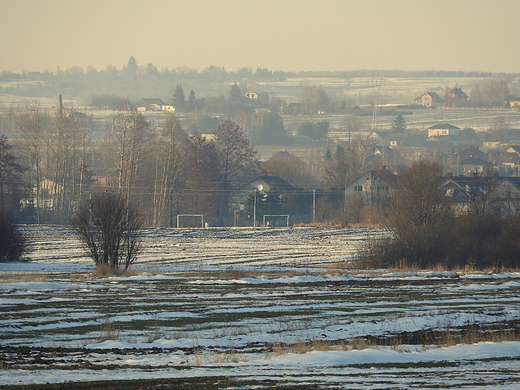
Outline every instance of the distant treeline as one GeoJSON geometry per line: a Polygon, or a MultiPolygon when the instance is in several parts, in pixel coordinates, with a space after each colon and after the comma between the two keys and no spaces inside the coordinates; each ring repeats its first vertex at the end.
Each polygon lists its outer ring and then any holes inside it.
{"type": "Polygon", "coordinates": [[[416,71],[393,70],[367,70],[335,71],[318,71],[296,72],[285,72],[286,77],[301,77],[324,78],[344,78],[371,77],[380,76],[381,74],[385,77],[422,77],[427,78],[466,77],[501,78],[511,80],[520,76],[520,73],[499,73],[472,71],[471,72],[457,71],[432,70],[416,71]]]}
{"type": "MultiPolygon", "coordinates": [[[[125,100],[135,102],[144,97],[161,99],[170,104],[176,88],[183,87],[186,92],[191,91],[197,94],[198,103],[205,103],[196,105],[192,104],[192,108],[207,108],[208,99],[213,98],[213,106],[218,106],[228,94],[230,85],[236,84],[243,92],[263,92],[266,82],[272,84],[292,78],[333,78],[350,79],[362,77],[368,78],[385,77],[417,78],[478,77],[503,81],[505,85],[511,84],[520,77],[520,73],[512,74],[483,72],[443,71],[429,70],[425,71],[381,70],[326,71],[296,72],[273,71],[267,68],[258,68],[244,67],[234,71],[228,71],[224,67],[210,66],[201,71],[186,67],[179,67],[172,69],[165,67],[160,70],[152,64],[139,65],[133,56],[120,68],[109,65],[101,71],[90,66],[86,68],[73,67],[63,70],[58,67],[55,71],[30,72],[14,73],[5,71],[0,73],[0,89],[3,94],[18,96],[49,98],[60,95],[69,97],[81,105],[92,105],[92,96],[115,96],[125,100]],[[8,81],[22,81],[14,83],[8,81]]],[[[315,111],[338,112],[326,104],[314,107],[315,111]]],[[[469,97],[480,106],[485,103],[476,89],[474,95],[469,97]]],[[[344,108],[358,103],[344,99],[344,108]]],[[[501,96],[496,104],[501,105],[505,96],[501,96]]],[[[300,96],[300,102],[306,104],[305,96],[300,96]]],[[[263,106],[277,112],[280,108],[263,106]]],[[[182,111],[182,107],[175,105],[178,111],[182,111]]],[[[109,108],[110,104],[100,104],[109,108]]],[[[309,111],[309,106],[303,111],[309,111]]]]}
{"type": "Polygon", "coordinates": [[[252,81],[285,81],[287,77],[340,78],[372,77],[382,75],[386,77],[428,77],[432,78],[459,77],[465,77],[502,78],[508,80],[520,77],[520,73],[500,73],[473,71],[419,70],[409,71],[396,69],[392,70],[380,70],[368,69],[337,71],[326,71],[322,70],[297,72],[275,71],[265,68],[256,68],[244,67],[234,71],[227,71],[224,67],[210,66],[201,71],[186,67],[179,67],[172,69],[164,68],[160,71],[152,63],[145,66],[141,66],[134,69],[127,65],[120,69],[109,64],[104,70],[97,70],[90,66],[85,69],[76,66],[63,70],[58,68],[55,73],[47,70],[41,71],[25,71],[21,73],[6,71],[0,71],[0,81],[21,80],[49,81],[66,78],[77,79],[82,75],[91,77],[95,75],[114,75],[122,72],[136,76],[147,76],[151,75],[167,77],[182,77],[188,79],[198,79],[218,81],[235,81],[239,80],[252,81]]]}

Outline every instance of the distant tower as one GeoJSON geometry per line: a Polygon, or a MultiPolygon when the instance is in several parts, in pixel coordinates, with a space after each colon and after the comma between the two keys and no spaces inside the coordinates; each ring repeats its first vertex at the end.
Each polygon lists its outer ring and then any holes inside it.
{"type": "Polygon", "coordinates": [[[376,126],[379,114],[379,110],[381,94],[381,91],[383,83],[383,74],[381,70],[379,80],[374,77],[372,78],[373,96],[374,94],[373,105],[373,110],[372,125],[376,126]]]}

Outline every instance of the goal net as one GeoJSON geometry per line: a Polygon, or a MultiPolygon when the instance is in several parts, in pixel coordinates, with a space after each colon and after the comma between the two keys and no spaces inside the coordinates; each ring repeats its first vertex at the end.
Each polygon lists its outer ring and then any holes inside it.
{"type": "Polygon", "coordinates": [[[177,218],[177,225],[176,223],[177,228],[184,228],[188,227],[193,228],[200,227],[204,227],[204,216],[201,214],[178,214],[176,220],[177,218]]]}
{"type": "Polygon", "coordinates": [[[263,224],[264,226],[275,227],[289,227],[289,215],[264,215],[263,218],[263,224]]]}

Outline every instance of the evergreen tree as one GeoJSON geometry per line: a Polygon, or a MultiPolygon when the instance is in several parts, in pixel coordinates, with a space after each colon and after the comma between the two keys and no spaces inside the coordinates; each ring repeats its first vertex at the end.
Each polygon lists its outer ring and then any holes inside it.
{"type": "Polygon", "coordinates": [[[192,90],[191,89],[189,94],[188,101],[188,108],[187,106],[188,111],[194,111],[196,108],[196,99],[195,92],[192,90]]]}
{"type": "Polygon", "coordinates": [[[345,151],[344,147],[343,147],[339,144],[338,143],[335,154],[334,155],[334,159],[339,160],[343,159],[343,158],[345,155],[345,151]]]}
{"type": "Polygon", "coordinates": [[[26,189],[21,177],[21,176],[25,169],[16,162],[16,158],[11,153],[12,146],[8,144],[6,136],[0,136],[0,208],[8,209],[14,212],[20,210],[20,200],[26,189]]]}
{"type": "Polygon", "coordinates": [[[239,86],[235,83],[234,83],[231,88],[229,92],[229,100],[232,101],[238,101],[242,100],[242,92],[239,86]]]}
{"type": "Polygon", "coordinates": [[[394,117],[392,125],[392,130],[395,132],[404,132],[404,131],[407,127],[406,121],[402,114],[399,114],[395,117],[394,117]]]}
{"type": "Polygon", "coordinates": [[[172,104],[175,108],[175,109],[179,111],[183,111],[186,107],[185,94],[183,89],[182,86],[178,85],[177,86],[174,91],[172,102],[172,104]]]}
{"type": "Polygon", "coordinates": [[[330,150],[330,148],[328,148],[326,149],[325,158],[324,156],[325,161],[331,161],[333,160],[333,156],[330,150]]]}
{"type": "Polygon", "coordinates": [[[137,72],[139,69],[136,59],[132,56],[131,56],[128,61],[126,68],[127,71],[132,74],[137,73],[137,72]]]}

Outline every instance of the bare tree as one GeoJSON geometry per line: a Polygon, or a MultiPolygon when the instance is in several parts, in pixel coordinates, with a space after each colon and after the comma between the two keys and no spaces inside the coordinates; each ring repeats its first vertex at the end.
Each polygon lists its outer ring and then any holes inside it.
{"type": "Polygon", "coordinates": [[[356,138],[344,151],[342,157],[340,154],[336,153],[333,159],[328,161],[325,161],[323,165],[323,180],[326,188],[337,189],[345,188],[346,185],[352,182],[362,175],[366,169],[364,164],[364,160],[368,152],[368,146],[359,139],[356,138]]]}
{"type": "Polygon", "coordinates": [[[392,200],[392,206],[388,214],[390,225],[393,229],[393,236],[371,244],[364,257],[374,262],[378,266],[400,266],[407,265],[422,268],[428,268],[438,265],[442,265],[449,268],[455,265],[460,259],[451,258],[453,245],[455,213],[453,208],[442,187],[442,169],[439,164],[420,161],[416,163],[399,177],[397,190],[392,200]]]}
{"type": "Polygon", "coordinates": [[[50,175],[54,188],[52,192],[53,196],[53,209],[56,216],[63,215],[68,219],[73,211],[77,200],[82,198],[86,183],[89,176],[86,172],[86,165],[85,161],[92,123],[92,119],[87,114],[75,111],[71,107],[67,108],[60,107],[56,112],[55,118],[56,130],[51,136],[51,140],[49,152],[53,168],[50,175]]]}
{"type": "Polygon", "coordinates": [[[275,175],[280,177],[296,188],[301,188],[309,190],[315,187],[316,185],[314,178],[307,164],[298,157],[291,154],[276,154],[269,159],[265,164],[263,168],[271,175],[275,175]]]}
{"type": "Polygon", "coordinates": [[[212,220],[217,223],[221,221],[219,205],[222,204],[222,198],[226,191],[219,165],[219,158],[214,141],[208,141],[208,140],[200,134],[190,134],[188,146],[186,152],[186,168],[185,179],[182,189],[182,198],[179,210],[184,213],[205,214],[205,220],[212,220]]]}
{"type": "Polygon", "coordinates": [[[330,99],[325,91],[322,86],[303,86],[300,93],[300,100],[304,107],[305,112],[311,114],[315,114],[321,110],[327,110],[330,105],[330,99]]]}
{"type": "Polygon", "coordinates": [[[113,119],[113,123],[109,132],[111,138],[108,140],[109,148],[109,152],[113,159],[112,164],[117,173],[116,184],[117,189],[120,194],[124,194],[127,199],[131,199],[135,193],[136,194],[138,174],[140,170],[143,156],[146,149],[150,144],[151,136],[151,131],[150,124],[143,115],[132,107],[126,106],[121,109],[113,119]]]}
{"type": "Polygon", "coordinates": [[[161,134],[157,139],[155,158],[156,166],[156,170],[154,188],[154,195],[153,226],[173,226],[173,206],[175,202],[174,197],[179,196],[178,192],[185,172],[186,158],[185,152],[188,145],[188,138],[175,114],[168,117],[161,134]]]}
{"type": "Polygon", "coordinates": [[[452,205],[442,188],[443,178],[443,174],[442,167],[436,163],[427,163],[420,160],[408,170],[399,176],[397,191],[393,200],[393,204],[390,216],[393,225],[397,230],[397,234],[405,234],[411,231],[415,231],[425,229],[432,231],[444,227],[452,221],[454,214],[452,205]]]}
{"type": "Polygon", "coordinates": [[[93,195],[79,207],[78,212],[71,218],[71,223],[88,254],[99,268],[107,267],[110,273],[117,272],[122,266],[125,271],[135,261],[141,248],[140,243],[139,231],[142,226],[142,219],[135,208],[129,205],[122,195],[110,193],[103,193],[93,195]]]}
{"type": "Polygon", "coordinates": [[[245,138],[241,128],[237,124],[232,121],[228,120],[219,125],[217,130],[215,144],[220,162],[220,170],[223,183],[227,190],[222,198],[221,218],[227,214],[231,194],[236,190],[243,188],[252,178],[252,174],[255,172],[254,157],[256,153],[249,141],[245,138]]]}
{"type": "Polygon", "coordinates": [[[25,112],[19,117],[18,126],[22,136],[20,152],[26,166],[28,166],[28,178],[33,190],[36,207],[38,211],[38,218],[40,215],[40,210],[44,209],[46,205],[44,188],[42,188],[42,181],[46,178],[46,174],[49,170],[48,157],[47,153],[49,140],[48,135],[50,127],[50,116],[40,106],[38,102],[34,102],[27,106],[25,112]]]}

